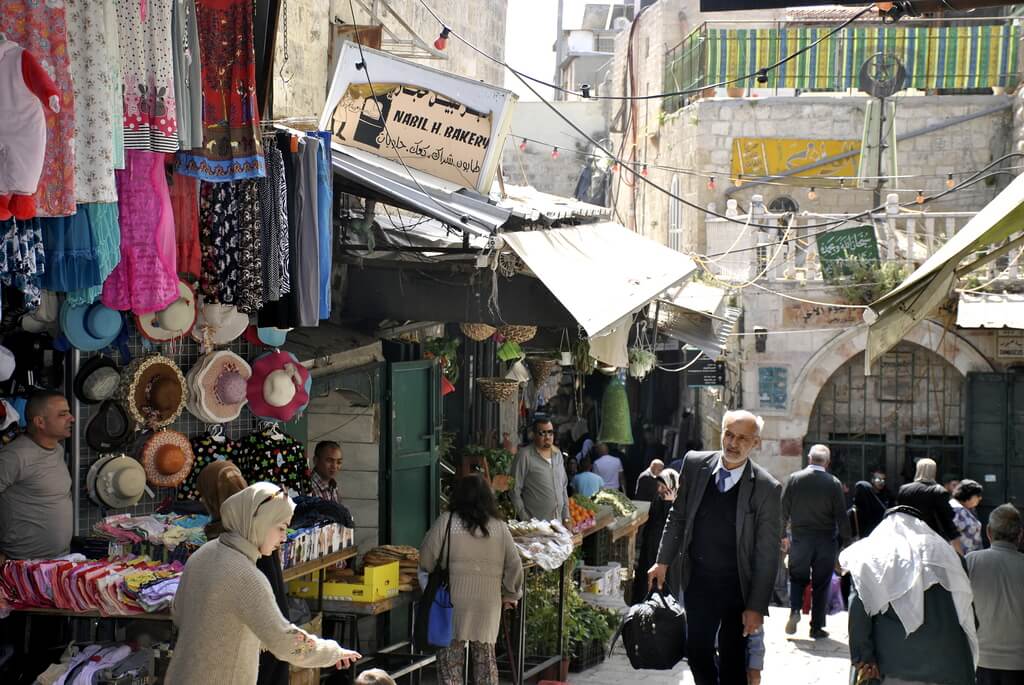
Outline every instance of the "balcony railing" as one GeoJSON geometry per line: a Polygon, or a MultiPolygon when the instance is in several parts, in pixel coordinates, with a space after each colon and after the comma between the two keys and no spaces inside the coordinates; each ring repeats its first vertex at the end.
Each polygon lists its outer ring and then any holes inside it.
{"type": "MultiPolygon", "coordinates": [[[[947,19],[941,23],[890,26],[878,23],[852,24],[794,59],[767,73],[767,83],[757,83],[755,77],[732,84],[739,87],[843,92],[857,87],[861,66],[873,55],[880,52],[897,54],[907,71],[907,87],[925,90],[957,90],[999,87],[1010,89],[1019,83],[1020,26],[1012,21],[979,23],[978,19],[962,23],[947,19]]],[[[782,25],[755,27],[749,22],[703,24],[666,54],[663,78],[664,92],[699,91],[693,94],[664,100],[665,112],[672,112],[700,97],[703,88],[751,74],[810,45],[833,30],[832,26],[782,25]]]]}
{"type": "MultiPolygon", "coordinates": [[[[736,283],[744,283],[756,279],[760,282],[818,285],[825,281],[815,233],[822,229],[806,227],[853,216],[838,214],[805,214],[790,216],[766,212],[760,194],[752,198],[750,214],[738,214],[735,200],[730,200],[725,213],[729,219],[707,216],[706,221],[708,268],[721,280],[736,283]],[[780,249],[780,240],[789,230],[788,240],[780,249]],[[774,229],[754,228],[750,224],[774,226],[774,229]]],[[[837,229],[866,225],[873,226],[879,261],[901,263],[908,274],[919,266],[974,216],[975,212],[905,212],[899,207],[897,195],[889,195],[886,212],[853,220],[837,229]]],[[[997,291],[1003,286],[1018,285],[1022,274],[1020,264],[1022,249],[1015,249],[1009,255],[972,274],[997,291]]]]}

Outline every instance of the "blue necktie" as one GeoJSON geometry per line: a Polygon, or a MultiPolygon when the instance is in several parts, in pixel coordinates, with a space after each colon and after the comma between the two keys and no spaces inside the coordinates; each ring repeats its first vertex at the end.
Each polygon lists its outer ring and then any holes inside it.
{"type": "Polygon", "coordinates": [[[720,492],[724,493],[726,490],[726,486],[729,480],[730,476],[729,472],[725,469],[721,469],[718,473],[717,478],[717,487],[720,492]]]}

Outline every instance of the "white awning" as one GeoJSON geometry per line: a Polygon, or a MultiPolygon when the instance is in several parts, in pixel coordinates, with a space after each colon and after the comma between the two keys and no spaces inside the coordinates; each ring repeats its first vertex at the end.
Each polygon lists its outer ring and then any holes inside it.
{"type": "Polygon", "coordinates": [[[728,339],[740,314],[740,309],[726,306],[725,302],[726,290],[699,282],[689,282],[664,292],[658,301],[657,323],[659,331],[674,339],[699,348],[710,359],[716,360],[725,350],[728,339]]]}
{"type": "Polygon", "coordinates": [[[635,233],[616,223],[608,222],[569,228],[503,233],[501,237],[505,243],[562,304],[589,336],[597,336],[626,315],[639,310],[665,290],[683,281],[695,271],[696,265],[688,256],[635,233]]]}
{"type": "Polygon", "coordinates": [[[1017,178],[895,289],[871,305],[864,315],[869,325],[866,359],[866,374],[881,356],[899,342],[917,323],[931,315],[940,304],[948,298],[958,273],[965,273],[980,266],[979,260],[960,268],[961,262],[972,253],[993,245],[1020,231],[1024,223],[1024,174],[1017,178]]]}
{"type": "Polygon", "coordinates": [[[962,328],[980,328],[999,329],[1003,328],[1024,329],[1024,295],[1016,294],[974,293],[961,293],[959,300],[956,325],[962,328]]]}

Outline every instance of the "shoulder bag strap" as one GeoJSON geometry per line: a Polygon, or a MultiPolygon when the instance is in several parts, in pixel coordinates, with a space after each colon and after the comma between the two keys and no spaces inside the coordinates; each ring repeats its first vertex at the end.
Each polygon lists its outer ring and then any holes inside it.
{"type": "Polygon", "coordinates": [[[449,518],[446,527],[446,531],[442,546],[442,550],[438,556],[438,560],[435,566],[435,571],[441,568],[441,558],[446,556],[444,570],[450,569],[450,555],[452,522],[455,515],[454,512],[449,512],[449,518]]]}

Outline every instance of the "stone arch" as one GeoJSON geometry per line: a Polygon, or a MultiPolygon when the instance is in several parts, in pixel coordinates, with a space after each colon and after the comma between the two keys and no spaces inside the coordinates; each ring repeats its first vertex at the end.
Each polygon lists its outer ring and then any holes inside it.
{"type": "MultiPolygon", "coordinates": [[[[842,333],[827,343],[806,362],[792,386],[792,407],[789,419],[782,435],[800,440],[807,434],[808,426],[819,393],[835,372],[847,361],[867,349],[867,326],[858,326],[842,333]]],[[[993,368],[989,361],[967,340],[952,330],[948,330],[931,320],[921,321],[904,337],[905,341],[912,342],[945,358],[963,375],[973,371],[992,372],[993,368]]]]}

